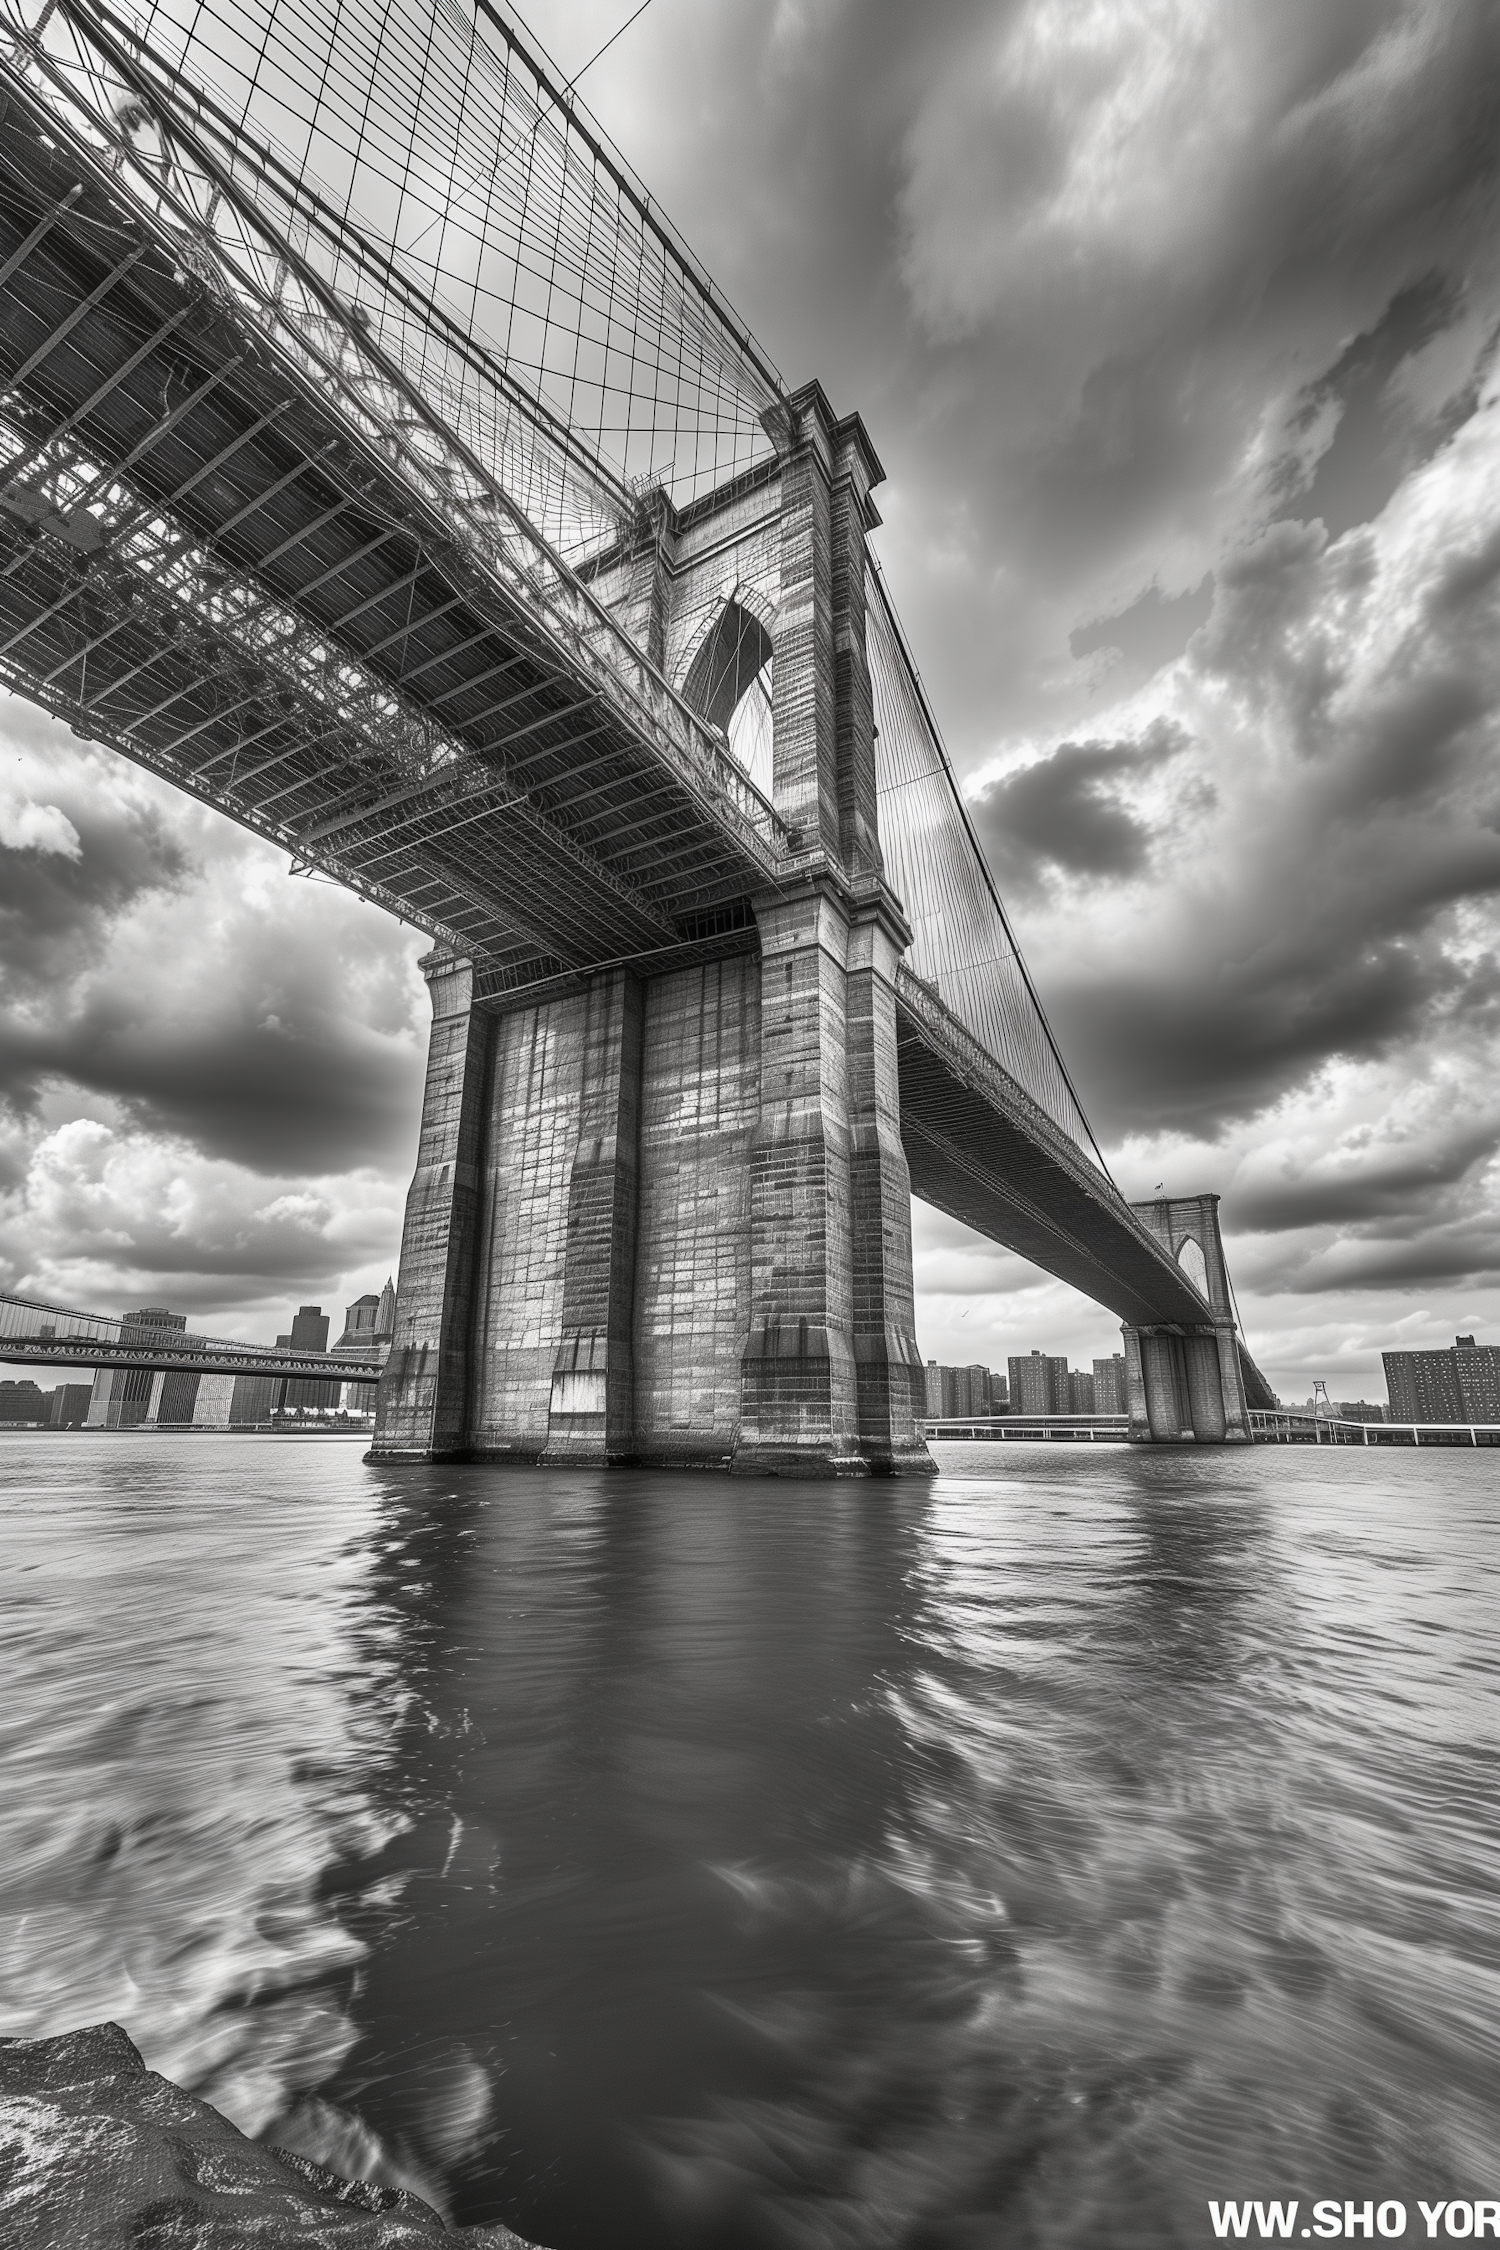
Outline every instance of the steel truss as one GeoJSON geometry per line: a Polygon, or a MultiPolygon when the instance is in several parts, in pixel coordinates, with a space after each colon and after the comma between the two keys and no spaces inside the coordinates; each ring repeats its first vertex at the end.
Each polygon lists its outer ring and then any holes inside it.
{"type": "MultiPolygon", "coordinates": [[[[117,209],[127,146],[115,127],[111,177],[83,144],[71,152],[84,174],[48,203],[4,260],[11,289],[38,320],[0,401],[0,514],[17,545],[1,566],[0,674],[84,731],[109,742],[292,849],[303,862],[495,961],[588,958],[659,947],[682,913],[775,879],[785,831],[715,736],[663,683],[631,641],[367,342],[357,320],[333,318],[305,274],[299,324],[287,323],[293,268],[284,265],[273,299],[226,288],[223,245],[161,241],[160,215],[122,228],[117,209]],[[110,259],[87,291],[60,289],[57,262],[110,259]],[[160,468],[193,435],[190,472],[163,489],[160,468]],[[189,350],[197,360],[187,396],[172,395],[173,374],[189,350]],[[143,433],[134,426],[153,387],[159,407],[143,433]],[[61,365],[68,404],[44,397],[61,365]],[[238,408],[218,446],[200,436],[238,408]],[[386,816],[402,800],[399,842],[386,816]]],[[[8,149],[29,126],[34,148],[0,172],[0,200],[35,192],[38,156],[53,176],[63,169],[45,117],[13,88],[8,149]]]]}

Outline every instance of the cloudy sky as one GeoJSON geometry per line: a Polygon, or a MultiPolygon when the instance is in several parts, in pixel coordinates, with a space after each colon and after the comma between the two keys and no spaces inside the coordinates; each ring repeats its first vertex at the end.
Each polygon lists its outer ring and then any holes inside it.
{"type": "MultiPolygon", "coordinates": [[[[864,413],[888,472],[879,549],[1050,1013],[1116,1176],[1128,1195],[1218,1188],[1251,1348],[1286,1396],[1325,1375],[1335,1396],[1379,1395],[1379,1349],[1500,1327],[1500,15],[1489,0],[655,0],[583,82],[590,102],[793,382],[817,373],[839,408],[864,413]]],[[[394,1264],[426,1043],[418,940],[120,762],[10,703],[0,706],[0,937],[9,1003],[0,1039],[0,1281],[102,1309],[154,1297],[239,1334],[269,1334],[304,1297],[339,1306],[394,1264]]],[[[930,1355],[995,1362],[1033,1344],[1083,1357],[1115,1347],[1107,1316],[931,1213],[918,1212],[919,1339],[930,1355]]],[[[525,17],[571,73],[630,11],[620,0],[533,0],[525,17]]]]}

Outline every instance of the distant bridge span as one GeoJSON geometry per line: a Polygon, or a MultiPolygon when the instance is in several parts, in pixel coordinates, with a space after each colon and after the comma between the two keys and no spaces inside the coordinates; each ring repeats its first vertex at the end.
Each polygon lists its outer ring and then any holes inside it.
{"type": "Polygon", "coordinates": [[[380,1379],[384,1359],[256,1346],[164,1327],[159,1330],[111,1316],[92,1314],[7,1294],[0,1294],[0,1364],[99,1369],[116,1368],[150,1372],[239,1375],[375,1385],[380,1379]]]}
{"type": "Polygon", "coordinates": [[[0,0],[0,680],[433,936],[434,1042],[376,1451],[722,1461],[752,1470],[926,1467],[911,1301],[909,1189],[1107,1304],[1124,1322],[1135,1437],[1243,1437],[1269,1393],[1238,1340],[1212,1197],[1131,1209],[1110,1182],[995,891],[868,543],[881,468],[858,417],[837,417],[817,384],[790,391],[614,153],[494,5],[159,0],[146,39],[102,0],[0,0]],[[1202,1256],[1202,1290],[1179,1258],[1188,1239],[1202,1256]]]}

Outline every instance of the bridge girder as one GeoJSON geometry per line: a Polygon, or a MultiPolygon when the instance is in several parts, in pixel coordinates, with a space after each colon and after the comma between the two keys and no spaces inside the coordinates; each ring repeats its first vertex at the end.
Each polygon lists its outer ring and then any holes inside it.
{"type": "Polygon", "coordinates": [[[560,605],[557,564],[516,532],[440,432],[389,426],[383,453],[371,406],[394,404],[377,366],[352,367],[351,335],[325,320],[327,365],[343,382],[322,384],[217,287],[80,141],[70,141],[6,66],[8,104],[0,133],[3,420],[9,458],[0,461],[0,676],[90,737],[105,741],[349,886],[469,952],[502,977],[519,965],[578,966],[695,944],[702,917],[767,880],[776,859],[776,822],[707,730],[642,681],[649,667],[575,581],[560,605]]]}

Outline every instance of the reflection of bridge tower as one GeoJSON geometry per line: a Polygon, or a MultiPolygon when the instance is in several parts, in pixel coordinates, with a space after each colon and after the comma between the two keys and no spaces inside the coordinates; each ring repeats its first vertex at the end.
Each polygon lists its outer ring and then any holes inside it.
{"type": "Polygon", "coordinates": [[[1217,1193],[1144,1202],[1131,1207],[1179,1265],[1188,1271],[1213,1313],[1212,1325],[1127,1325],[1124,1329],[1127,1387],[1133,1440],[1206,1439],[1212,1441],[1249,1441],[1250,1435],[1245,1382],[1218,1216],[1217,1193]]]}

